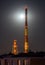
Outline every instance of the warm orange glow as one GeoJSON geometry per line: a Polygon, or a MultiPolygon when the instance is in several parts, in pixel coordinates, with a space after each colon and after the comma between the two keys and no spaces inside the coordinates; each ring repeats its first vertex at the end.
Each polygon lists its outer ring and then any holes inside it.
{"type": "Polygon", "coordinates": [[[12,53],[16,55],[18,51],[17,48],[17,41],[15,39],[13,45],[12,49],[12,53]]]}
{"type": "Polygon", "coordinates": [[[29,49],[28,48],[27,44],[25,47],[25,50],[29,49]]]}
{"type": "Polygon", "coordinates": [[[15,48],[18,46],[14,45],[14,49],[15,48]]]}
{"type": "Polygon", "coordinates": [[[14,50],[14,54],[16,54],[16,52],[18,51],[14,50]]]}
{"type": "Polygon", "coordinates": [[[27,31],[29,30],[25,29],[25,35],[28,35],[28,32],[27,31]]]}
{"type": "Polygon", "coordinates": [[[25,42],[25,47],[24,45],[25,53],[29,52],[28,51],[28,42],[25,42]]]}

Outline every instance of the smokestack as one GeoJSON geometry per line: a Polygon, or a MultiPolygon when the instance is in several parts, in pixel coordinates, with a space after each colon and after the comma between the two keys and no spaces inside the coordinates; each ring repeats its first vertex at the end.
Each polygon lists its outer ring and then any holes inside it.
{"type": "Polygon", "coordinates": [[[18,54],[17,45],[17,40],[14,40],[13,46],[12,48],[12,52],[15,56],[16,55],[18,54]]]}
{"type": "Polygon", "coordinates": [[[28,28],[27,17],[27,10],[28,10],[26,6],[25,8],[25,24],[24,35],[24,53],[28,53],[29,46],[28,45],[28,28]]]}

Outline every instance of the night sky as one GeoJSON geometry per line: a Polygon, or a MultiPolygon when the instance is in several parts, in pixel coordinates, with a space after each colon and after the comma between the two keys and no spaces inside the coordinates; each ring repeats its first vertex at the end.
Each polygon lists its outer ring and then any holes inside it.
{"type": "Polygon", "coordinates": [[[0,54],[9,53],[11,50],[13,44],[13,40],[16,39],[17,40],[18,50],[20,52],[24,51],[23,50],[24,40],[24,22],[25,24],[24,20],[20,20],[20,18],[18,21],[18,17],[17,17],[18,16],[20,16],[20,14],[18,15],[18,14],[18,13],[22,12],[26,12],[24,10],[25,5],[29,6],[28,7],[28,12],[29,10],[28,14],[29,14],[28,26],[29,32],[28,30],[29,35],[28,33],[29,39],[29,49],[31,49],[33,51],[45,51],[45,0],[0,0],[0,54]],[[16,15],[17,13],[17,15],[17,16],[16,17],[16,15]]]}

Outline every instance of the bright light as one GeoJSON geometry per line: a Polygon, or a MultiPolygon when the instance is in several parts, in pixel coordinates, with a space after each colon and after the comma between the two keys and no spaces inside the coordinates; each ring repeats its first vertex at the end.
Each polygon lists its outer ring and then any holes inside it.
{"type": "Polygon", "coordinates": [[[25,13],[23,12],[16,12],[18,13],[14,13],[12,17],[15,23],[15,21],[22,23],[24,22],[25,18],[25,13]]]}
{"type": "MultiPolygon", "coordinates": [[[[13,22],[19,24],[21,24],[25,22],[25,9],[24,11],[22,10],[17,10],[16,12],[14,11],[12,15],[11,14],[13,22]]],[[[32,17],[32,14],[28,12],[27,17],[28,22],[31,21],[32,17]]]]}
{"type": "Polygon", "coordinates": [[[26,17],[25,16],[24,14],[20,14],[19,18],[22,20],[26,17]]]}

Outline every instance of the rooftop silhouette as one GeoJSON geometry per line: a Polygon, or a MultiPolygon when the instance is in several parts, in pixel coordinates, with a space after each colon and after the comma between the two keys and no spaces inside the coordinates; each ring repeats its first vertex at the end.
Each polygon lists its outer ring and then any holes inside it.
{"type": "Polygon", "coordinates": [[[16,55],[10,52],[11,53],[0,55],[0,58],[3,58],[8,57],[6,58],[11,57],[15,57],[13,58],[18,57],[45,57],[45,52],[34,52],[30,51],[32,52],[29,51],[28,53],[23,53],[23,52],[16,55]]]}

